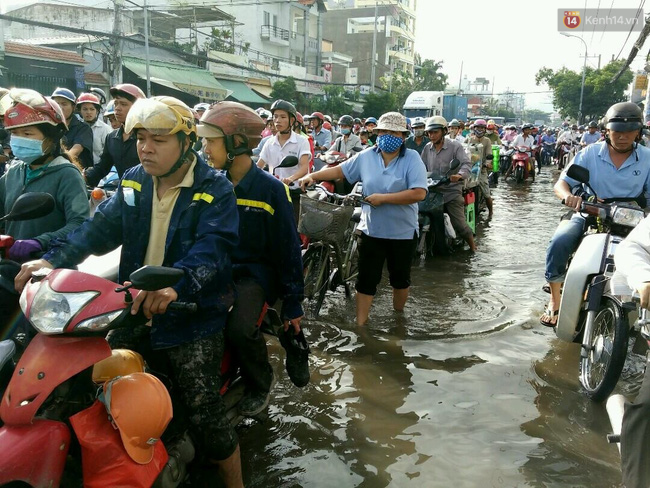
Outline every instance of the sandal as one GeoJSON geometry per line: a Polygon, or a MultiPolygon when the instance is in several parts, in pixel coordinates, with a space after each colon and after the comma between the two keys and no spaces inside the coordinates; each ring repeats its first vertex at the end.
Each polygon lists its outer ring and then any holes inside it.
{"type": "Polygon", "coordinates": [[[540,324],[547,327],[554,328],[557,324],[557,318],[559,315],[559,310],[552,310],[549,308],[547,308],[542,316],[546,315],[546,316],[550,317],[550,320],[544,320],[540,316],[540,324]],[[551,319],[552,320],[555,319],[552,323],[551,319]]]}

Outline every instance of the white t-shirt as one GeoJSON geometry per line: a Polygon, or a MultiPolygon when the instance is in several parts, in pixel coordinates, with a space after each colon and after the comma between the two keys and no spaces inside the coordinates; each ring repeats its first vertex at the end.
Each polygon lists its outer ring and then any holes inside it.
{"type": "Polygon", "coordinates": [[[106,138],[106,136],[112,132],[113,130],[111,126],[102,121],[98,118],[94,124],[91,127],[93,134],[93,160],[94,164],[98,163],[103,152],[106,138]]]}
{"type": "Polygon", "coordinates": [[[517,147],[521,146],[532,147],[534,144],[534,137],[531,135],[527,136],[529,137],[524,138],[523,134],[519,134],[514,140],[512,143],[512,147],[517,147]]]}
{"type": "Polygon", "coordinates": [[[311,159],[311,151],[308,139],[299,135],[292,131],[290,136],[283,146],[280,145],[277,135],[271,137],[264,146],[260,154],[260,159],[267,163],[269,168],[269,172],[273,174],[281,179],[290,177],[299,170],[299,165],[288,168],[281,168],[274,172],[273,169],[279,165],[286,156],[295,156],[300,160],[303,155],[308,155],[311,159]]]}

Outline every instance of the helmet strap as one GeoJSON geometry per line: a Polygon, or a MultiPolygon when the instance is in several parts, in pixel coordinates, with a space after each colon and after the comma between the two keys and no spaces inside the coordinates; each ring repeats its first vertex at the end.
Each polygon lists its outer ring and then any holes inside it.
{"type": "Polygon", "coordinates": [[[605,138],[606,143],[616,152],[622,154],[630,153],[631,152],[635,151],[636,147],[638,146],[638,142],[635,141],[629,149],[625,150],[620,150],[615,147],[611,142],[611,138],[610,140],[609,135],[608,133],[605,138]]]}
{"type": "Polygon", "coordinates": [[[170,176],[176,172],[183,164],[189,162],[191,158],[187,157],[191,154],[192,148],[192,144],[191,140],[187,139],[189,143],[187,150],[181,154],[177,161],[173,165],[168,172],[163,175],[159,176],[159,178],[165,178],[170,176]]]}
{"type": "Polygon", "coordinates": [[[226,171],[229,171],[233,164],[236,157],[245,154],[249,153],[247,138],[239,147],[235,147],[234,137],[231,135],[225,135],[225,144],[227,152],[226,161],[223,169],[226,171]]]}

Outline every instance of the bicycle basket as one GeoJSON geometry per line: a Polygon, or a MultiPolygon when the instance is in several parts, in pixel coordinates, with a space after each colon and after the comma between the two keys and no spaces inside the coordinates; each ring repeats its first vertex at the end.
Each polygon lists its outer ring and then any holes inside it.
{"type": "Polygon", "coordinates": [[[346,206],[338,205],[301,195],[300,204],[300,214],[298,226],[298,232],[305,235],[311,239],[327,242],[338,242],[342,241],[346,229],[354,211],[354,206],[346,206]]]}
{"type": "Polygon", "coordinates": [[[441,193],[433,191],[428,191],[426,198],[418,203],[418,208],[419,212],[427,213],[439,208],[443,205],[444,199],[443,195],[441,193]]]}

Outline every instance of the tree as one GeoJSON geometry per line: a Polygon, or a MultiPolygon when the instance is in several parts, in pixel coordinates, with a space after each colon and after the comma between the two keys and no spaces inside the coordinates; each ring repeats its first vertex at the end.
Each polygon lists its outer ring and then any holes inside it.
{"type": "MultiPolygon", "coordinates": [[[[611,62],[599,70],[586,68],[582,110],[584,119],[596,120],[604,114],[610,106],[626,99],[624,92],[632,81],[633,75],[629,67],[615,82],[611,81],[624,64],[624,60],[611,62]]],[[[537,72],[535,79],[538,86],[544,82],[553,92],[553,102],[563,118],[570,116],[577,118],[580,104],[581,74],[570,70],[564,67],[557,71],[544,67],[537,72]]]]}
{"type": "Polygon", "coordinates": [[[426,59],[415,70],[414,91],[444,91],[447,85],[448,76],[441,71],[443,63],[442,61],[427,60],[426,59]]]}
{"type": "Polygon", "coordinates": [[[303,96],[298,92],[294,78],[288,76],[286,79],[277,81],[273,84],[272,91],[270,95],[271,99],[276,100],[280,99],[291,102],[295,105],[301,104],[303,101],[303,96]]]}
{"type": "Polygon", "coordinates": [[[415,91],[444,91],[447,85],[447,75],[442,72],[442,61],[427,60],[421,61],[420,55],[416,53],[415,58],[415,75],[411,77],[410,73],[399,70],[394,70],[391,76],[381,78],[381,81],[383,89],[393,93],[395,97],[395,103],[391,110],[401,111],[404,104],[409,94],[415,91]]]}
{"type": "Polygon", "coordinates": [[[211,37],[204,44],[204,48],[207,52],[211,50],[234,54],[234,44],[231,38],[231,31],[227,29],[212,28],[211,33],[211,37]]]}
{"type": "Polygon", "coordinates": [[[545,112],[541,110],[533,109],[525,109],[524,112],[524,117],[526,121],[532,123],[537,120],[541,120],[545,123],[550,123],[550,113],[545,112]]]}
{"type": "Polygon", "coordinates": [[[319,111],[323,113],[335,116],[339,116],[351,113],[351,106],[346,103],[344,98],[345,92],[344,87],[333,85],[324,86],[325,97],[317,100],[313,100],[311,104],[315,111],[319,111]]]}
{"type": "Polygon", "coordinates": [[[377,118],[386,112],[395,111],[396,103],[395,97],[392,93],[386,92],[380,92],[376,93],[371,93],[366,95],[364,104],[363,115],[365,117],[373,116],[377,118]]]}

